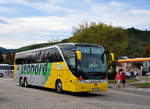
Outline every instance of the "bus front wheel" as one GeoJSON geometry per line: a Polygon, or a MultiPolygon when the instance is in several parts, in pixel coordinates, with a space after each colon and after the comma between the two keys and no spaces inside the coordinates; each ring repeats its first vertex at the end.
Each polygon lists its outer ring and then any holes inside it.
{"type": "Polygon", "coordinates": [[[59,79],[56,83],[56,90],[58,93],[62,93],[62,84],[60,80],[59,79]]]}

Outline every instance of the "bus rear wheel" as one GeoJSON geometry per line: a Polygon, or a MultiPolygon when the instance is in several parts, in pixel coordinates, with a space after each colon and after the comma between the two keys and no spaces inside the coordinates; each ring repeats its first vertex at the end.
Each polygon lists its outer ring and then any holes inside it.
{"type": "Polygon", "coordinates": [[[24,81],[24,80],[25,79],[21,78],[19,80],[19,85],[23,87],[24,87],[24,83],[25,85],[24,81]]]}
{"type": "Polygon", "coordinates": [[[57,93],[62,93],[62,84],[60,80],[59,79],[56,83],[56,89],[57,93]]]}
{"type": "Polygon", "coordinates": [[[27,87],[28,87],[28,83],[27,78],[24,78],[24,86],[27,87]]]}

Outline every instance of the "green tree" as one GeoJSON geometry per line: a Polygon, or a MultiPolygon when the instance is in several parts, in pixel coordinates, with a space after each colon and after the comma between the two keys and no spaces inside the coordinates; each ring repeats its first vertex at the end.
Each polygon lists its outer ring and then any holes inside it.
{"type": "Polygon", "coordinates": [[[3,61],[3,58],[1,50],[0,51],[0,63],[4,62],[3,61]]]}
{"type": "Polygon", "coordinates": [[[143,56],[144,57],[150,57],[150,44],[148,44],[144,49],[143,54],[142,52],[143,56]]]}
{"type": "Polygon", "coordinates": [[[8,53],[7,56],[3,62],[5,64],[14,64],[14,61],[15,53],[8,53]]]}
{"type": "Polygon", "coordinates": [[[128,28],[127,30],[128,34],[128,43],[129,41],[128,45],[128,49],[127,52],[130,57],[136,57],[134,56],[142,57],[142,54],[141,53],[143,52],[144,48],[148,43],[149,45],[150,39],[149,35],[150,37],[150,30],[148,31],[149,30],[144,30],[146,31],[135,29],[133,26],[132,28],[128,28]]]}
{"type": "Polygon", "coordinates": [[[70,40],[70,42],[81,43],[89,43],[103,45],[105,49],[105,50],[110,51],[116,54],[114,55],[117,57],[124,55],[126,55],[126,51],[128,46],[128,40],[127,31],[123,29],[120,27],[113,27],[112,25],[108,25],[101,23],[97,24],[93,22],[89,26],[88,24],[80,25],[80,27],[78,28],[74,28],[74,31],[73,36],[70,40]]]}

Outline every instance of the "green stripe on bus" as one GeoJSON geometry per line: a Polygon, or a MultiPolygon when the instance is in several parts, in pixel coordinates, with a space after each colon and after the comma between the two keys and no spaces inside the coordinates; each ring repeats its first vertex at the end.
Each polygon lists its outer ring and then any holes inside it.
{"type": "Polygon", "coordinates": [[[50,75],[52,67],[52,63],[48,63],[48,67],[45,78],[45,82],[43,83],[46,83],[50,75]]]}

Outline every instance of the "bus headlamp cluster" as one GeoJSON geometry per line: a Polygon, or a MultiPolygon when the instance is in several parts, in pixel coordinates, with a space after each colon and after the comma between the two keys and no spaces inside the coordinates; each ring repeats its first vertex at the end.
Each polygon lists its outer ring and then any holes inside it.
{"type": "Polygon", "coordinates": [[[81,83],[106,83],[108,81],[106,80],[78,80],[80,84],[81,83]]]}

